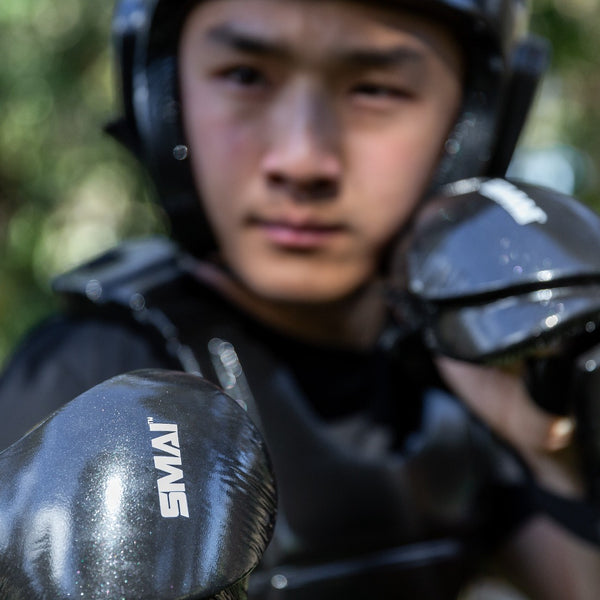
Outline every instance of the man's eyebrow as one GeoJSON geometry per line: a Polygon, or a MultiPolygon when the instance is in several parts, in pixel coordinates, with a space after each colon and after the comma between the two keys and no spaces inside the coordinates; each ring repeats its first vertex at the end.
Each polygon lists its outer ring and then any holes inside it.
{"type": "Polygon", "coordinates": [[[291,55],[291,51],[285,44],[264,38],[259,35],[239,30],[233,26],[226,24],[213,27],[207,32],[207,36],[210,41],[243,52],[259,55],[277,55],[283,58],[291,55]]]}
{"type": "MultiPolygon", "coordinates": [[[[335,50],[327,61],[336,64],[364,68],[389,68],[412,64],[418,65],[425,60],[424,52],[407,45],[401,45],[388,48],[355,47],[351,46],[335,50]]],[[[292,48],[287,45],[285,41],[281,41],[274,39],[268,39],[257,34],[239,29],[233,24],[216,25],[206,33],[210,41],[238,51],[256,55],[268,55],[283,59],[291,58],[294,53],[292,48]]]]}
{"type": "Polygon", "coordinates": [[[350,48],[346,50],[342,50],[336,53],[336,60],[341,63],[364,68],[386,68],[399,67],[412,64],[417,65],[421,64],[425,59],[424,53],[414,48],[407,46],[396,46],[389,48],[382,49],[360,48],[350,48]]]}

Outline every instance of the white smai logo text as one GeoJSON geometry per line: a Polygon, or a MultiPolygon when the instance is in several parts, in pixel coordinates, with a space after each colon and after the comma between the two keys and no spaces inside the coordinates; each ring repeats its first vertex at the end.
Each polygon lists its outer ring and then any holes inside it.
{"type": "Polygon", "coordinates": [[[152,447],[159,452],[154,455],[154,464],[157,470],[166,474],[157,480],[160,510],[163,517],[170,518],[182,516],[189,517],[189,511],[183,475],[178,429],[177,424],[156,423],[153,418],[147,418],[150,431],[162,434],[152,438],[152,447]]]}
{"type": "Polygon", "coordinates": [[[547,223],[548,217],[543,209],[537,205],[535,201],[522,190],[504,179],[491,179],[481,184],[479,191],[481,195],[485,196],[503,207],[519,225],[527,225],[536,222],[542,224],[547,223]]]}

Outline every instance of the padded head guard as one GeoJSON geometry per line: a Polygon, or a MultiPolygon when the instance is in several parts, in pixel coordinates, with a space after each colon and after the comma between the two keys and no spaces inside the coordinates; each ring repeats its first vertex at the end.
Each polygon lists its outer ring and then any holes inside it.
{"type": "MultiPolygon", "coordinates": [[[[434,186],[477,175],[504,175],[538,82],[547,62],[547,46],[538,39],[527,35],[527,0],[392,0],[382,4],[422,13],[448,25],[464,47],[468,68],[462,112],[445,146],[445,153],[434,181],[434,186]]],[[[190,8],[201,0],[118,0],[116,8],[113,29],[116,54],[122,78],[123,118],[108,129],[135,152],[150,171],[172,224],[174,237],[193,253],[201,254],[215,244],[203,215],[187,162],[188,146],[182,129],[177,74],[177,48],[182,22],[190,8]]]]}
{"type": "Polygon", "coordinates": [[[577,344],[577,352],[597,342],[600,320],[600,217],[572,198],[544,188],[497,179],[474,178],[449,185],[428,203],[397,255],[394,286],[399,295],[397,306],[400,315],[425,331],[426,343],[436,351],[459,359],[477,362],[499,359],[504,360],[543,350],[546,355],[555,344],[577,344]]]}

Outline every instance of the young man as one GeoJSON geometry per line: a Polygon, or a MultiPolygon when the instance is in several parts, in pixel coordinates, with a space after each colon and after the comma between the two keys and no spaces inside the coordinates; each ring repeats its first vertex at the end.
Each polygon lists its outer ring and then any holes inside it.
{"type": "MultiPolygon", "coordinates": [[[[51,411],[89,387],[116,374],[148,366],[199,371],[248,404],[270,447],[279,487],[280,503],[275,537],[250,585],[250,598],[454,598],[492,555],[506,558],[508,575],[536,598],[596,599],[598,587],[597,551],[536,512],[528,496],[520,462],[483,424],[446,392],[430,357],[389,320],[382,286],[389,250],[425,194],[437,183],[484,172],[493,164],[510,72],[507,60],[523,37],[524,4],[517,0],[490,7],[474,1],[364,2],[345,0],[212,0],[178,3],[143,0],[120,2],[114,23],[124,80],[126,124],[113,128],[151,168],[173,223],[174,235],[190,253],[183,255],[157,242],[124,248],[61,279],[56,286],[72,299],[68,312],[37,331],[9,365],[0,386],[4,447],[51,411]]],[[[578,475],[557,449],[570,445],[568,426],[535,407],[517,376],[439,359],[438,365],[450,388],[522,455],[544,486],[568,496],[578,493],[578,475]]]]}

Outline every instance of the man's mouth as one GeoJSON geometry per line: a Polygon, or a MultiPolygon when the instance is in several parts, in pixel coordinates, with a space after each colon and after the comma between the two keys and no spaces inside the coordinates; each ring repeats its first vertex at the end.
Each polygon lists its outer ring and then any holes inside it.
{"type": "Polygon", "coordinates": [[[277,246],[290,249],[308,250],[317,249],[330,241],[346,230],[344,226],[340,224],[327,224],[308,221],[276,220],[257,219],[252,222],[266,237],[268,241],[277,246]]]}

